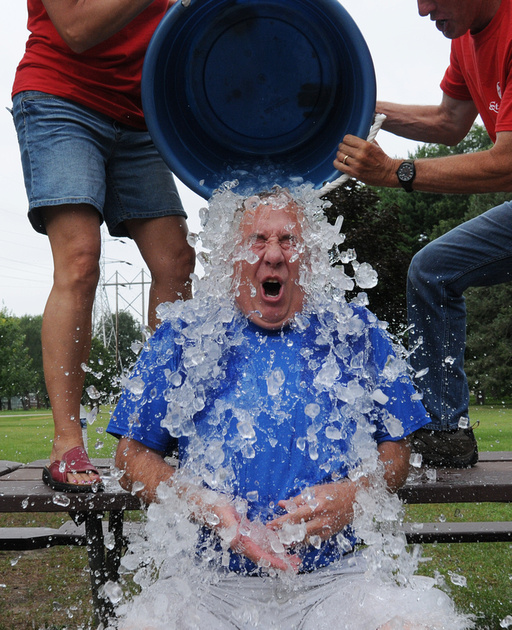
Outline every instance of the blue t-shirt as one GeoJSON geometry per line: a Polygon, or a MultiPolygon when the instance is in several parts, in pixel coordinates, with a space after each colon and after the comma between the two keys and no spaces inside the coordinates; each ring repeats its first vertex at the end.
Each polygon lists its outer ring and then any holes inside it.
{"type": "MultiPolygon", "coordinates": [[[[193,321],[163,322],[145,348],[109,424],[108,431],[117,436],[128,436],[164,454],[170,453],[178,440],[180,466],[185,466],[209,487],[248,500],[248,518],[265,523],[281,513],[278,502],[297,495],[310,486],[344,478],[361,460],[361,454],[373,450],[381,441],[401,439],[428,422],[425,410],[417,398],[411,382],[375,317],[365,309],[347,305],[339,315],[324,314],[321,322],[315,315],[302,316],[291,326],[281,331],[265,331],[236,313],[221,326],[210,326],[200,317],[193,321]]],[[[296,548],[302,559],[302,570],[309,570],[328,564],[341,555],[335,537],[318,548],[296,548]]],[[[241,555],[231,554],[230,570],[251,572],[257,568],[241,555]]],[[[355,539],[348,527],[345,536],[354,544],[355,539]]]]}

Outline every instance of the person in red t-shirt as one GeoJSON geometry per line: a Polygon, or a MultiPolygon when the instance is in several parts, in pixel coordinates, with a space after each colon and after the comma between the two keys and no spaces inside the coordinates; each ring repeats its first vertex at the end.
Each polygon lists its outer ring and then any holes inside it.
{"type": "MultiPolygon", "coordinates": [[[[378,146],[348,135],[340,145],[334,164],[339,170],[368,184],[440,193],[512,192],[512,0],[417,0],[420,16],[430,16],[444,36],[452,40],[450,64],[441,84],[443,96],[439,106],[419,106],[377,102],[377,110],[387,116],[383,128],[397,135],[423,142],[455,145],[465,137],[479,113],[494,144],[491,149],[475,153],[411,161],[391,159],[378,146]]],[[[465,309],[463,293],[467,287],[498,284],[512,279],[512,204],[507,202],[458,227],[424,247],[413,259],[409,271],[407,293],[412,345],[423,338],[423,343],[410,359],[415,369],[429,368],[423,382],[424,402],[432,422],[414,435],[413,445],[427,464],[462,467],[474,465],[478,458],[477,444],[468,417],[469,391],[463,364],[465,344],[465,309]]]]}
{"type": "Polygon", "coordinates": [[[91,465],[83,444],[80,423],[80,404],[85,374],[81,366],[88,361],[91,339],[91,314],[98,279],[101,247],[100,226],[104,220],[112,235],[133,237],[152,275],[148,322],[155,328],[157,303],[190,298],[190,275],[194,267],[194,249],[188,244],[186,217],[172,175],[154,147],[146,128],[141,105],[140,81],[144,56],[153,32],[172,2],[165,0],[28,0],[28,38],[25,54],[18,67],[13,88],[13,116],[18,136],[29,205],[29,218],[34,228],[49,237],[54,263],[54,283],[43,315],[42,340],[45,378],[53,413],[55,432],[49,466],[44,469],[43,480],[58,491],[89,491],[102,486],[97,470],[91,465]]]}

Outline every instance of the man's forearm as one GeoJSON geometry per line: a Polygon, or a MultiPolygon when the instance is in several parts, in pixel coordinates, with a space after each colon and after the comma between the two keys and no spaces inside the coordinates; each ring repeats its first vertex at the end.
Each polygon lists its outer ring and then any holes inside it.
{"type": "Polygon", "coordinates": [[[161,482],[170,483],[176,469],[165,461],[161,454],[144,446],[139,442],[126,438],[121,438],[117,449],[115,461],[117,468],[124,472],[120,480],[120,484],[123,488],[136,494],[147,504],[158,500],[156,491],[161,482]]]}
{"type": "Polygon", "coordinates": [[[153,0],[42,0],[47,12],[52,22],[62,38],[74,52],[81,53],[104,41],[122,29],[141,12],[150,5],[153,0]]]}
{"type": "Polygon", "coordinates": [[[477,115],[477,110],[472,101],[460,101],[444,95],[440,105],[418,105],[400,104],[378,101],[376,105],[376,111],[387,115],[382,128],[396,135],[420,142],[443,144],[451,146],[458,144],[468,133],[477,115]]]}
{"type": "Polygon", "coordinates": [[[384,467],[384,479],[390,492],[395,492],[404,485],[409,473],[410,465],[410,448],[407,439],[403,439],[396,442],[390,441],[382,442],[378,447],[379,457],[384,467]]]}
{"type": "Polygon", "coordinates": [[[447,144],[452,144],[446,140],[451,136],[443,130],[442,126],[438,126],[432,125],[433,121],[438,120],[437,113],[437,107],[430,106],[403,105],[384,102],[377,102],[376,112],[386,114],[386,119],[383,124],[382,129],[401,137],[420,142],[447,144]]]}

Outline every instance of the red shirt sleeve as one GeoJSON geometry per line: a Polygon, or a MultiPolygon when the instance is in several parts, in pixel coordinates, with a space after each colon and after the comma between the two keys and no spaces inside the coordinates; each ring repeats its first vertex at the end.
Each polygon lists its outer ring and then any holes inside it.
{"type": "Polygon", "coordinates": [[[446,71],[440,86],[443,92],[452,98],[459,100],[472,100],[472,97],[466,83],[452,45],[450,57],[450,64],[446,71]]]}

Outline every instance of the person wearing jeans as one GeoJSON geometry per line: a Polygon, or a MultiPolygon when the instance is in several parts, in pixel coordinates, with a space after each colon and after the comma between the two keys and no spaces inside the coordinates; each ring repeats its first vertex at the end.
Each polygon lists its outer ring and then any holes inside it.
{"type": "MultiPolygon", "coordinates": [[[[383,129],[400,136],[422,142],[456,145],[466,136],[479,114],[494,145],[490,149],[474,153],[413,160],[392,159],[377,146],[350,135],[345,137],[339,146],[334,165],[341,171],[370,185],[402,188],[408,193],[419,191],[447,194],[467,194],[512,191],[512,60],[509,52],[512,48],[512,0],[417,0],[420,15],[431,19],[445,36],[452,40],[450,62],[441,84],[443,94],[440,106],[406,105],[378,101],[376,110],[386,115],[383,129]]],[[[463,365],[464,357],[466,319],[463,292],[467,287],[492,285],[510,280],[512,243],[512,207],[505,203],[462,225],[429,244],[414,257],[410,267],[408,282],[408,306],[412,345],[423,340],[410,359],[416,370],[429,370],[421,379],[425,406],[431,417],[430,424],[418,431],[412,439],[414,449],[422,455],[424,464],[461,467],[474,465],[478,458],[477,443],[468,419],[468,387],[463,365]]]]}
{"type": "Polygon", "coordinates": [[[477,452],[473,447],[469,425],[469,389],[464,367],[466,311],[463,293],[470,286],[487,286],[510,281],[512,277],[512,203],[506,202],[448,232],[419,251],[412,260],[409,271],[407,288],[409,319],[413,326],[410,332],[410,342],[416,349],[411,356],[411,363],[418,372],[428,367],[427,373],[418,380],[424,396],[423,400],[432,420],[424,429],[448,432],[457,437],[458,452],[454,454],[454,447],[448,438],[437,446],[439,462],[452,455],[453,460],[461,466],[474,464],[477,460],[477,452]]]}

